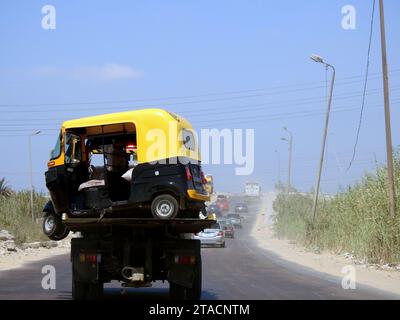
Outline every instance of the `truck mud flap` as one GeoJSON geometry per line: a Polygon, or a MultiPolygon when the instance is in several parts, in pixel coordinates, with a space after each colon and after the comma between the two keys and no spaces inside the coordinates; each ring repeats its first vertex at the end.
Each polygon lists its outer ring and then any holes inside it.
{"type": "Polygon", "coordinates": [[[164,249],[170,258],[169,265],[167,280],[174,283],[188,288],[192,288],[195,277],[195,273],[197,269],[195,264],[201,261],[200,252],[200,241],[196,240],[175,240],[172,242],[168,241],[164,243],[164,249]]]}
{"type": "Polygon", "coordinates": [[[75,238],[71,240],[71,257],[73,277],[75,281],[89,283],[96,283],[99,279],[99,265],[101,262],[101,255],[98,249],[98,241],[91,241],[75,238]]]}
{"type": "Polygon", "coordinates": [[[192,288],[195,275],[194,273],[195,271],[194,267],[190,265],[186,266],[187,265],[175,265],[169,270],[168,277],[168,281],[169,281],[188,288],[192,288]]]}

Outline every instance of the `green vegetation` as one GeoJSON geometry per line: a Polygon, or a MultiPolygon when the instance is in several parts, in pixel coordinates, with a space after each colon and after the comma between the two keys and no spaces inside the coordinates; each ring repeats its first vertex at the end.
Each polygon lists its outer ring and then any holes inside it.
{"type": "Polygon", "coordinates": [[[11,189],[8,185],[5,179],[6,178],[2,178],[1,180],[0,178],[0,196],[3,197],[7,197],[11,195],[12,194],[12,190],[11,189]]]}
{"type": "MultiPolygon", "coordinates": [[[[33,241],[47,240],[43,233],[41,224],[32,221],[30,206],[30,192],[26,191],[12,192],[10,188],[6,186],[9,192],[5,193],[2,192],[0,196],[0,229],[6,229],[15,236],[16,243],[30,242],[33,241]]],[[[34,192],[34,212],[37,214],[35,218],[39,217],[46,202],[47,201],[43,194],[34,192]]],[[[0,182],[5,180],[1,179],[0,182]]]]}
{"type": "MultiPolygon", "coordinates": [[[[396,264],[400,262],[400,206],[399,197],[397,197],[397,214],[393,219],[389,214],[386,180],[387,174],[386,168],[380,167],[374,173],[365,175],[362,181],[333,197],[323,199],[319,201],[317,217],[313,224],[311,213],[312,209],[312,195],[295,193],[287,195],[280,193],[274,203],[275,214],[274,219],[274,228],[277,236],[294,240],[313,248],[326,249],[339,253],[350,252],[360,259],[364,259],[371,263],[391,263],[396,264]]],[[[395,156],[395,177],[397,196],[400,192],[400,157],[395,156]]]]}

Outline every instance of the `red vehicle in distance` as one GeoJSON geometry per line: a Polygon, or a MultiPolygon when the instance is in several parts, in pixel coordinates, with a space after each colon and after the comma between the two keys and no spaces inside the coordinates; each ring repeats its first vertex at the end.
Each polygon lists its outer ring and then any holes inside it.
{"type": "Polygon", "coordinates": [[[229,211],[229,203],[228,199],[226,195],[219,195],[218,194],[216,203],[219,208],[222,212],[229,211]]]}

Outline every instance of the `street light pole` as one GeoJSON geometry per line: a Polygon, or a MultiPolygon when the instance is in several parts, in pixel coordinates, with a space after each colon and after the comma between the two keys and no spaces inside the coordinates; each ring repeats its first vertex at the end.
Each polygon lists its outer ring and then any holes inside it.
{"type": "Polygon", "coordinates": [[[29,167],[30,185],[30,203],[32,220],[34,221],[34,213],[33,194],[33,188],[32,169],[32,157],[31,142],[31,138],[36,135],[40,134],[41,131],[39,130],[29,135],[29,147],[28,145],[29,153],[29,167]]]}
{"type": "Polygon", "coordinates": [[[289,194],[290,190],[291,182],[291,176],[292,158],[292,152],[293,140],[293,136],[291,132],[285,127],[282,128],[289,134],[289,140],[286,138],[282,138],[280,139],[288,142],[289,159],[288,157],[288,174],[287,179],[286,194],[289,194]]]}
{"type": "Polygon", "coordinates": [[[334,85],[336,72],[335,67],[324,61],[321,57],[312,54],[311,59],[318,63],[324,64],[326,68],[331,68],[333,72],[332,77],[330,89],[330,93],[327,110],[326,112],[325,123],[323,132],[323,136],[321,149],[319,166],[315,186],[313,204],[312,212],[313,218],[313,222],[315,221],[316,215],[317,206],[319,194],[321,175],[323,166],[325,150],[327,134],[329,122],[331,106],[332,102],[334,85]]]}
{"type": "Polygon", "coordinates": [[[277,170],[278,168],[277,177],[277,183],[279,184],[281,179],[280,172],[281,171],[280,166],[281,168],[280,163],[280,154],[278,150],[275,150],[275,152],[277,155],[277,170]]]}

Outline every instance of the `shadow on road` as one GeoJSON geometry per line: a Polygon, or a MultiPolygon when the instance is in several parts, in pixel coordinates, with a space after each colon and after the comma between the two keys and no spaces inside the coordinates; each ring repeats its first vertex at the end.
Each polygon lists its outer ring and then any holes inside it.
{"type": "MultiPolygon", "coordinates": [[[[136,288],[105,288],[104,293],[103,300],[131,300],[162,301],[166,301],[170,300],[169,295],[169,288],[142,288],[144,289],[136,288]]],[[[71,300],[72,296],[71,291],[59,291],[57,297],[58,300],[71,300]]],[[[218,299],[217,295],[211,292],[207,291],[202,291],[202,300],[216,300],[218,299]]]]}

